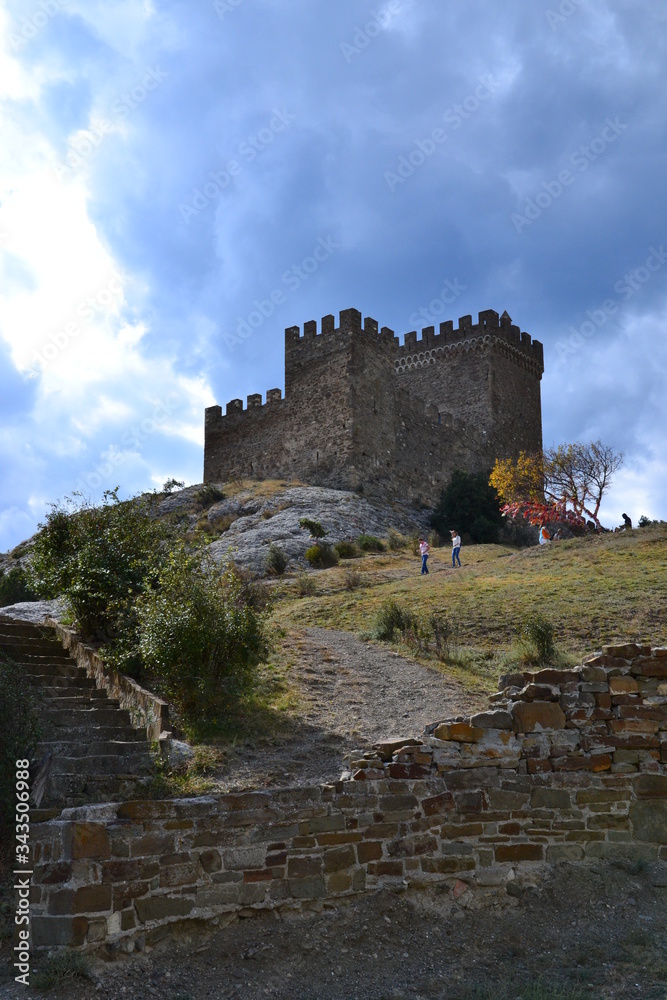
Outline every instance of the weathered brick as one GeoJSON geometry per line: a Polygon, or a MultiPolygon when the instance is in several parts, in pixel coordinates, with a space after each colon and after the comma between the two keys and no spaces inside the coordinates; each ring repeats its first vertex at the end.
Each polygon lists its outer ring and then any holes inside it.
{"type": "Polygon", "coordinates": [[[357,844],[356,848],[358,860],[361,865],[371,861],[377,860],[382,857],[383,850],[382,843],[378,841],[368,841],[357,844]]]}
{"type": "Polygon", "coordinates": [[[158,895],[136,900],[134,905],[141,924],[149,921],[162,919],[174,916],[184,916],[190,913],[194,905],[193,900],[183,896],[158,895]]]}
{"type": "Polygon", "coordinates": [[[464,722],[442,724],[437,727],[433,734],[436,738],[445,741],[477,743],[483,739],[486,734],[485,729],[476,727],[464,722]]]}
{"type": "Polygon", "coordinates": [[[324,855],[324,871],[329,873],[353,866],[356,862],[354,849],[350,846],[327,850],[324,855]]]}
{"type": "Polygon", "coordinates": [[[288,879],[289,890],[292,897],[300,899],[314,899],[326,896],[326,886],[323,877],[310,877],[312,878],[288,879]]]}
{"type": "Polygon", "coordinates": [[[531,702],[515,702],[512,709],[515,731],[527,733],[539,730],[563,729],[566,721],[563,711],[556,702],[535,701],[531,702]]]}
{"type": "Polygon", "coordinates": [[[290,879],[300,879],[321,874],[323,862],[321,856],[305,856],[303,857],[290,857],[288,860],[287,874],[290,879]]]}
{"type": "Polygon", "coordinates": [[[544,859],[544,848],[542,844],[526,843],[519,844],[507,844],[495,846],[495,858],[498,863],[507,862],[538,861],[544,859]]]}
{"type": "Polygon", "coordinates": [[[65,829],[64,839],[66,855],[73,860],[87,858],[102,859],[110,857],[111,846],[108,833],[104,824],[98,823],[74,822],[65,829]]]}
{"type": "Polygon", "coordinates": [[[421,867],[423,872],[437,874],[447,874],[459,871],[470,871],[477,867],[475,859],[470,856],[463,856],[449,855],[451,856],[429,857],[423,857],[421,860],[421,867]]]}
{"type": "Polygon", "coordinates": [[[643,799],[632,803],[630,807],[630,819],[632,823],[634,838],[640,841],[648,841],[659,844],[667,844],[667,799],[659,799],[655,800],[643,799]]]}

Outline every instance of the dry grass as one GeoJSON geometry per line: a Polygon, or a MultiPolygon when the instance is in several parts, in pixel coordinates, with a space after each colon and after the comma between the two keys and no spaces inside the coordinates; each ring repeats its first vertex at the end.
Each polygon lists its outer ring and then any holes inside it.
{"type": "Polygon", "coordinates": [[[517,550],[495,545],[474,546],[463,549],[463,569],[452,571],[447,550],[432,555],[430,576],[420,577],[418,561],[408,550],[372,555],[355,562],[355,568],[364,572],[364,588],[351,593],[346,587],[344,572],[339,567],[317,573],[318,595],[295,599],[287,588],[277,598],[273,620],[286,627],[310,625],[344,630],[369,638],[373,633],[376,616],[383,601],[392,596],[406,610],[419,614],[443,613],[455,625],[455,645],[448,672],[472,682],[472,687],[492,689],[499,669],[518,655],[515,645],[518,627],[531,615],[539,613],[554,623],[559,650],[567,658],[577,658],[605,643],[629,639],[667,644],[667,524],[623,533],[563,541],[544,548],[517,550]]]}

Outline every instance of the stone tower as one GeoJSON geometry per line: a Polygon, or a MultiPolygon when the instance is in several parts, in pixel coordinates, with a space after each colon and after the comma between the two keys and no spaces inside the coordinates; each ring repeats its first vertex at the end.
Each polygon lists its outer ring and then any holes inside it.
{"type": "Polygon", "coordinates": [[[315,321],[285,330],[285,398],[279,389],[269,390],[264,405],[260,394],[248,396],[246,409],[238,398],[227,404],[225,415],[219,405],[206,409],[204,482],[220,482],[232,478],[283,478],[433,504],[456,467],[472,472],[490,469],[497,457],[517,457],[520,450],[534,451],[542,448],[540,382],[543,370],[543,346],[513,324],[507,313],[481,312],[475,325],[469,315],[461,318],[457,329],[449,322],[424,329],[419,340],[415,331],[405,335],[403,346],[391,330],[349,308],[340,313],[338,327],[332,315],[322,318],[319,332],[315,321]]]}

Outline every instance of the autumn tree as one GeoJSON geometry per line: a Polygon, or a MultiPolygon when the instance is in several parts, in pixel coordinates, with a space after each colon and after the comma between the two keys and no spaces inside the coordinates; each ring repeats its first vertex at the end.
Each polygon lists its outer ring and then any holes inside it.
{"type": "Polygon", "coordinates": [[[585,525],[587,517],[600,527],[599,512],[603,497],[610,487],[614,473],[622,466],[623,455],[598,440],[593,442],[565,444],[533,454],[521,452],[518,459],[497,459],[489,480],[501,498],[503,514],[514,517],[523,517],[533,524],[549,521],[561,521],[579,526],[585,525]]]}

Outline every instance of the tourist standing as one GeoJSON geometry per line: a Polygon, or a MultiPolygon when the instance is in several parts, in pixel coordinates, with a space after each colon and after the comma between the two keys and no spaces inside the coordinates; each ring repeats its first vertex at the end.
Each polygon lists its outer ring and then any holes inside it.
{"type": "Polygon", "coordinates": [[[419,540],[419,551],[421,558],[421,574],[424,575],[429,573],[427,562],[430,550],[428,542],[421,537],[419,540]]]}
{"type": "Polygon", "coordinates": [[[456,530],[450,531],[452,542],[452,564],[453,568],[459,567],[461,566],[460,558],[459,556],[461,545],[461,538],[456,530]]]}

